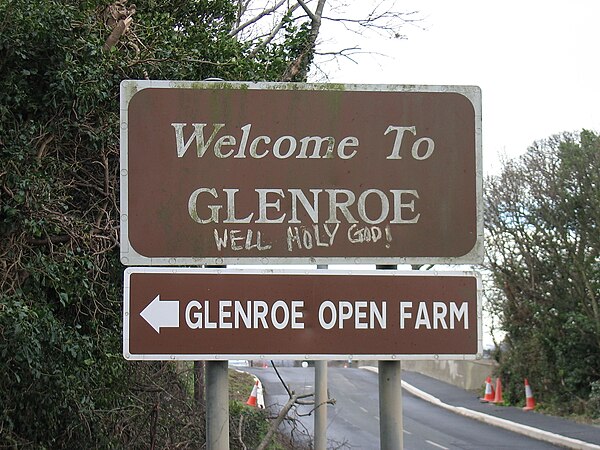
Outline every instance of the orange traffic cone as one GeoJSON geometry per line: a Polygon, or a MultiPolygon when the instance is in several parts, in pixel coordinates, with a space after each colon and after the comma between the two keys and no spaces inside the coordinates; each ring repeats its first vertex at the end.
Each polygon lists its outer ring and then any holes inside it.
{"type": "Polygon", "coordinates": [[[257,380],[247,401],[246,404],[250,406],[257,406],[257,398],[258,384],[258,380],[257,380]]]}
{"type": "Polygon", "coordinates": [[[502,386],[501,379],[498,377],[496,380],[495,398],[494,399],[494,400],[490,402],[496,404],[500,403],[504,403],[503,402],[502,386]]]}
{"type": "Polygon", "coordinates": [[[479,398],[481,402],[493,402],[494,398],[495,398],[494,394],[494,390],[491,382],[491,378],[488,376],[485,381],[486,383],[485,394],[483,398],[479,398]]]}
{"type": "Polygon", "coordinates": [[[525,411],[534,410],[535,408],[535,400],[533,396],[532,391],[527,379],[525,377],[524,383],[525,383],[526,405],[523,409],[525,411]]]}

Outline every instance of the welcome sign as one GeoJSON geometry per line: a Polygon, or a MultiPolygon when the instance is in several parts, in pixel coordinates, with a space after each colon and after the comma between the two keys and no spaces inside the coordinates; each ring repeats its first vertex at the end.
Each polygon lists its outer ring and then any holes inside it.
{"type": "Polygon", "coordinates": [[[328,85],[261,83],[124,81],[121,86],[121,261],[127,265],[159,265],[277,263],[328,264],[341,263],[480,263],[483,257],[483,233],[481,203],[481,104],[479,88],[466,86],[328,85]]]}

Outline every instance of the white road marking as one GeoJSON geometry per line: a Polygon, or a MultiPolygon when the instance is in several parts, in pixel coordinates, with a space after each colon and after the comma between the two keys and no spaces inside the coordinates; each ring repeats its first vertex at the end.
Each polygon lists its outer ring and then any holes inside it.
{"type": "Polygon", "coordinates": [[[359,407],[363,412],[368,413],[367,409],[366,409],[363,407],[359,407]]]}
{"type": "Polygon", "coordinates": [[[425,441],[431,445],[444,450],[449,450],[448,448],[434,442],[429,440],[427,440],[425,441]]]}
{"type": "Polygon", "coordinates": [[[412,435],[412,432],[405,430],[403,430],[403,434],[404,433],[408,435],[412,435]]]}

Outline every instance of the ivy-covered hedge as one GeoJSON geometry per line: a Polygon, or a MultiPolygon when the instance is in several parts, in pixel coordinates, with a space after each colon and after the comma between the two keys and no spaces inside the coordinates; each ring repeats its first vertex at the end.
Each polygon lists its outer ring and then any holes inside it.
{"type": "Polygon", "coordinates": [[[498,355],[501,375],[505,383],[505,398],[512,403],[524,402],[523,378],[528,378],[539,404],[554,413],[567,414],[585,414],[598,418],[598,380],[600,375],[600,234],[598,227],[600,216],[600,135],[593,131],[583,130],[578,133],[563,133],[535,143],[521,156],[505,163],[500,174],[489,178],[486,183],[485,208],[487,263],[493,283],[486,291],[490,312],[498,318],[505,337],[498,355]]]}
{"type": "Polygon", "coordinates": [[[179,384],[176,368],[161,363],[127,364],[121,356],[122,267],[118,260],[118,149],[119,83],[124,79],[178,79],[199,80],[214,76],[229,80],[278,80],[303,48],[307,28],[289,21],[282,40],[264,46],[251,53],[251,44],[228,35],[235,19],[235,2],[223,0],[142,0],[130,5],[125,1],[3,0],[0,9],[0,447],[41,448],[163,448],[178,445],[198,448],[203,424],[186,405],[189,396],[179,384]],[[123,33],[114,32],[120,21],[131,21],[123,33]]]}

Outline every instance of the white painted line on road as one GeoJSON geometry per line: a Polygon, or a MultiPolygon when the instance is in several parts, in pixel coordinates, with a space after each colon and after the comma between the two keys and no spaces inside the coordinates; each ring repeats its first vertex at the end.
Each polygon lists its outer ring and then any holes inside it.
{"type": "Polygon", "coordinates": [[[363,412],[368,413],[367,409],[366,409],[363,407],[359,407],[363,412]]]}
{"type": "Polygon", "coordinates": [[[412,432],[405,430],[403,430],[403,434],[404,433],[408,435],[412,435],[412,432]]]}
{"type": "MultiPolygon", "coordinates": [[[[444,403],[438,398],[419,389],[402,380],[401,381],[402,388],[414,395],[447,410],[476,420],[539,440],[562,446],[570,449],[579,450],[600,450],[600,445],[593,444],[576,439],[517,423],[487,414],[475,411],[462,407],[458,407],[444,403]]],[[[373,372],[378,373],[377,367],[363,366],[362,368],[373,372]]]]}
{"type": "Polygon", "coordinates": [[[377,421],[381,421],[380,420],[379,416],[375,416],[375,418],[377,421]]]}
{"type": "Polygon", "coordinates": [[[431,445],[444,450],[449,450],[448,448],[434,442],[429,440],[424,441],[431,445]]]}

